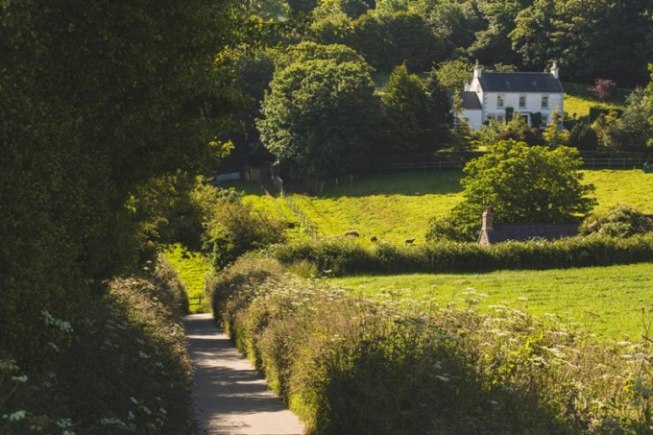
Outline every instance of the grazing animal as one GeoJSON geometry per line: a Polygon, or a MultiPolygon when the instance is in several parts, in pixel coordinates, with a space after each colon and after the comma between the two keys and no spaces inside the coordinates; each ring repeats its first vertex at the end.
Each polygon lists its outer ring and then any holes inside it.
{"type": "Polygon", "coordinates": [[[377,240],[378,240],[376,236],[371,236],[370,241],[373,242],[377,242],[377,240]]]}
{"type": "Polygon", "coordinates": [[[353,230],[350,230],[345,233],[345,236],[354,237],[359,237],[360,235],[357,231],[353,230]]]}
{"type": "Polygon", "coordinates": [[[407,245],[412,245],[416,239],[414,238],[412,239],[406,239],[405,242],[407,245]]]}

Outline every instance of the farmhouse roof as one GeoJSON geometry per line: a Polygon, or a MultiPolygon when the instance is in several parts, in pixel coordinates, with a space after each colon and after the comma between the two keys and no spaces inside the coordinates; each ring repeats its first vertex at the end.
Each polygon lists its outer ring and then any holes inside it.
{"type": "Polygon", "coordinates": [[[465,91],[461,93],[462,107],[467,110],[482,110],[482,106],[477,94],[474,92],[469,91],[465,91]]]}
{"type": "Polygon", "coordinates": [[[521,92],[526,93],[530,92],[545,93],[563,93],[564,91],[559,79],[550,73],[544,72],[539,73],[527,72],[510,72],[506,73],[500,72],[484,72],[478,79],[480,84],[484,92],[521,92]]]}
{"type": "Polygon", "coordinates": [[[486,230],[487,234],[486,236],[488,244],[498,243],[508,241],[524,241],[537,239],[552,240],[568,237],[572,237],[578,234],[578,224],[495,224],[492,229],[486,230]]]}
{"type": "Polygon", "coordinates": [[[482,245],[488,245],[508,241],[524,241],[536,239],[554,240],[566,237],[572,237],[578,235],[578,225],[573,223],[565,224],[494,224],[493,221],[492,211],[489,207],[483,214],[482,219],[482,227],[478,242],[482,245]]]}

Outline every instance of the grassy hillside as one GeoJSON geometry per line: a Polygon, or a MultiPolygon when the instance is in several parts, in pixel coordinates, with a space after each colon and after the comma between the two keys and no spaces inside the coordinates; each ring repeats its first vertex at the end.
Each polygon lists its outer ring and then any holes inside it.
{"type": "Polygon", "coordinates": [[[564,111],[570,115],[585,116],[589,114],[590,107],[595,106],[607,109],[618,109],[623,108],[626,97],[630,91],[626,89],[618,88],[614,93],[613,98],[608,101],[602,101],[597,99],[589,90],[589,86],[575,83],[562,83],[565,90],[564,105],[564,111]]]}
{"type": "Polygon", "coordinates": [[[205,300],[204,293],[206,275],[210,272],[211,268],[210,261],[205,257],[199,253],[189,251],[177,244],[168,247],[162,254],[165,259],[177,272],[179,279],[186,289],[189,299],[189,309],[191,313],[202,312],[207,312],[210,305],[209,301],[205,300]]]}
{"type": "MultiPolygon", "coordinates": [[[[291,200],[298,205],[302,213],[319,229],[320,237],[339,237],[349,230],[357,230],[365,241],[374,234],[381,240],[402,244],[406,238],[417,238],[417,243],[422,242],[431,216],[445,216],[461,199],[462,188],[459,183],[460,171],[445,172],[403,172],[374,174],[349,184],[343,184],[327,189],[324,195],[318,197],[296,194],[290,196],[291,200]]],[[[653,213],[653,202],[650,195],[653,190],[653,174],[645,174],[640,170],[597,170],[584,172],[586,181],[596,185],[597,211],[604,210],[618,204],[630,204],[648,213],[653,213]]],[[[260,189],[245,183],[233,185],[246,192],[245,199],[257,209],[298,224],[298,220],[284,199],[267,195],[260,189]]],[[[295,229],[291,237],[302,237],[302,233],[295,229]]]]}
{"type": "Polygon", "coordinates": [[[515,308],[521,308],[537,316],[557,315],[568,324],[576,323],[593,332],[616,339],[628,338],[637,340],[644,330],[644,323],[653,321],[653,315],[650,310],[643,314],[643,308],[649,309],[653,301],[653,277],[651,264],[563,270],[535,271],[503,271],[486,274],[407,275],[393,276],[367,276],[331,279],[332,283],[348,288],[355,292],[382,297],[401,298],[421,306],[428,302],[443,305],[453,303],[458,306],[477,305],[482,311],[490,311],[493,306],[503,304],[515,308]]]}

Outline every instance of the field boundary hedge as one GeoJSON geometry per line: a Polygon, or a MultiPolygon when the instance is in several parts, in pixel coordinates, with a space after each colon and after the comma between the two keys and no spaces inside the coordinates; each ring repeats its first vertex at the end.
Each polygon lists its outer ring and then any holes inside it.
{"type": "Polygon", "coordinates": [[[488,434],[526,433],[539,434],[652,433],[653,379],[651,340],[640,343],[598,343],[582,332],[568,330],[553,317],[538,320],[520,311],[497,306],[492,315],[437,305],[407,308],[394,301],[384,302],[349,296],[345,291],[328,286],[318,280],[301,280],[286,274],[275,261],[250,258],[239,261],[210,282],[217,321],[221,322],[241,351],[247,355],[266,376],[269,383],[306,422],[309,434],[330,434],[388,435],[469,433],[488,434]]]}
{"type": "Polygon", "coordinates": [[[653,233],[622,239],[596,235],[570,238],[552,242],[509,242],[484,247],[473,243],[442,242],[415,246],[399,246],[384,243],[368,248],[354,242],[344,240],[299,242],[294,244],[276,245],[268,249],[267,254],[286,265],[307,262],[314,264],[318,271],[330,273],[336,275],[428,273],[476,273],[500,270],[543,270],[653,262],[653,233]]]}

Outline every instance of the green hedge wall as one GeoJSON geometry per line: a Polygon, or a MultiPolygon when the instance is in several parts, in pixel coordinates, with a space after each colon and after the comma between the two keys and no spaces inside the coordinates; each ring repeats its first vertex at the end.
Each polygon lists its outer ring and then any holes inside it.
{"type": "Polygon", "coordinates": [[[622,239],[596,235],[572,238],[551,242],[509,242],[485,247],[470,243],[445,242],[415,246],[399,246],[383,244],[370,248],[348,241],[307,242],[274,246],[267,251],[269,255],[288,265],[302,261],[314,263],[319,271],[341,275],[364,274],[429,273],[482,272],[517,269],[550,269],[653,262],[653,234],[622,239]]]}

